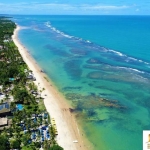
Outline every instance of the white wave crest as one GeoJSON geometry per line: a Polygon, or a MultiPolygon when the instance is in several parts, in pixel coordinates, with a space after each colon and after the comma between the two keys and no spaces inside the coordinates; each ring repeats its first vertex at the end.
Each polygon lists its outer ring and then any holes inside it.
{"type": "Polygon", "coordinates": [[[142,71],[141,71],[137,69],[127,67],[123,67],[117,66],[116,68],[120,69],[124,69],[128,71],[132,71],[144,74],[146,72],[142,71]]]}
{"type": "Polygon", "coordinates": [[[130,57],[120,52],[113,50],[109,50],[111,49],[107,50],[110,52],[114,52],[113,53],[122,57],[126,57],[126,60],[124,61],[128,62],[133,61],[143,63],[147,65],[149,65],[150,63],[146,62],[142,60],[137,59],[132,57],[130,57]]]}
{"type": "Polygon", "coordinates": [[[123,56],[128,57],[124,54],[123,54],[120,52],[113,50],[109,50],[107,51],[112,52],[120,56],[123,56]]]}
{"type": "Polygon", "coordinates": [[[73,38],[73,36],[68,35],[58,30],[54,27],[53,27],[49,21],[45,23],[46,26],[50,28],[57,33],[60,34],[65,37],[69,38],[73,38]]]}
{"type": "Polygon", "coordinates": [[[88,40],[85,42],[89,43],[93,43],[88,40]]]}
{"type": "MultiPolygon", "coordinates": [[[[110,49],[104,48],[106,47],[101,47],[101,50],[105,52],[115,53],[113,54],[126,58],[125,61],[128,62],[134,61],[137,62],[143,63],[147,65],[150,65],[150,63],[146,62],[142,60],[137,59],[132,57],[130,57],[120,52],[110,49]]],[[[92,42],[88,40],[84,40],[81,38],[76,37],[65,34],[65,33],[58,30],[54,27],[53,27],[49,21],[48,21],[44,23],[46,24],[45,25],[55,32],[62,35],[63,36],[69,38],[73,38],[77,40],[82,41],[87,43],[92,44],[92,42]]]]}

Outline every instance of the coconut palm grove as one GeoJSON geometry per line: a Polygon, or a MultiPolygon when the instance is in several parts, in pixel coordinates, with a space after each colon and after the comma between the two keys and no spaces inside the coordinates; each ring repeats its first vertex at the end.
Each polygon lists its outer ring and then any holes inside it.
{"type": "Polygon", "coordinates": [[[33,83],[36,79],[33,74],[26,64],[23,60],[17,48],[12,40],[11,35],[12,37],[15,27],[16,29],[16,24],[10,20],[6,17],[0,17],[0,150],[18,149],[19,150],[37,150],[41,149],[46,150],[64,150],[56,143],[56,137],[58,133],[55,124],[50,124],[52,119],[54,123],[54,119],[50,117],[44,105],[43,98],[41,94],[45,89],[38,90],[37,86],[33,83]]]}

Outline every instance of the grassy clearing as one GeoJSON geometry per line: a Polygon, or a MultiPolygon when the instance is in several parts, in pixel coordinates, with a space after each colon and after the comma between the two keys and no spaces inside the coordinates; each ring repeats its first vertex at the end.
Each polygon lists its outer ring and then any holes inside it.
{"type": "Polygon", "coordinates": [[[42,111],[45,111],[46,109],[46,107],[45,107],[43,99],[40,99],[38,105],[39,105],[39,109],[42,111]]]}

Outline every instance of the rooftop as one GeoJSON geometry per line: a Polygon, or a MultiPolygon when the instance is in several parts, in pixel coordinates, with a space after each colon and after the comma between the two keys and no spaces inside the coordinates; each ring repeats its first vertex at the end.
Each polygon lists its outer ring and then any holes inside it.
{"type": "Polygon", "coordinates": [[[8,111],[10,111],[10,107],[9,103],[4,103],[0,105],[0,113],[10,112],[8,111]]]}
{"type": "Polygon", "coordinates": [[[0,126],[3,126],[8,124],[7,119],[8,118],[0,118],[0,126]]]}

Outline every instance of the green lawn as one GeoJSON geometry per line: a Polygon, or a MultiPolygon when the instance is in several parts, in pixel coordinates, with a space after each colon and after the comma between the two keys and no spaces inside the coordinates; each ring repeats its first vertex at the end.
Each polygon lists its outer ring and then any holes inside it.
{"type": "Polygon", "coordinates": [[[40,99],[38,105],[39,105],[39,109],[42,111],[45,111],[46,110],[43,99],[40,99]]]}

